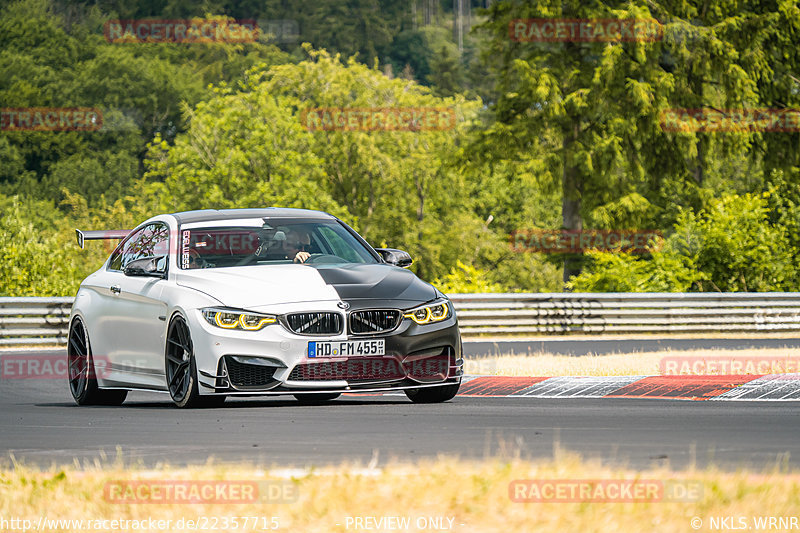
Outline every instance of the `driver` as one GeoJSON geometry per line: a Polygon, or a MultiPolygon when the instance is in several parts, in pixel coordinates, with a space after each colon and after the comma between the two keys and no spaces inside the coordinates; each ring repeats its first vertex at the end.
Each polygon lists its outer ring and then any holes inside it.
{"type": "Polygon", "coordinates": [[[294,263],[304,263],[310,257],[310,253],[306,251],[310,246],[310,235],[304,231],[291,230],[287,232],[286,240],[282,241],[283,250],[286,254],[286,258],[293,260],[294,263]]]}
{"type": "Polygon", "coordinates": [[[188,251],[188,265],[186,268],[190,269],[203,268],[206,262],[200,255],[196,248],[190,248],[188,251]]]}

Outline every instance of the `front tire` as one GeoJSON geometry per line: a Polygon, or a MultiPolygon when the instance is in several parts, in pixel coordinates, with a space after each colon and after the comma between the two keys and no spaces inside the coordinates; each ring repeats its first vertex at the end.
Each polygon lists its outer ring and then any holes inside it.
{"type": "Polygon", "coordinates": [[[200,405],[200,397],[198,388],[197,372],[192,343],[188,325],[182,316],[178,315],[172,320],[168,329],[165,359],[165,369],[167,385],[173,403],[180,408],[192,408],[200,405]]]}
{"type": "Polygon", "coordinates": [[[460,384],[455,384],[433,387],[426,388],[405,390],[406,396],[413,402],[423,404],[440,403],[448,401],[455,397],[460,387],[460,384]]]}
{"type": "Polygon", "coordinates": [[[100,405],[117,406],[122,404],[126,398],[128,390],[102,390],[98,387],[95,368],[87,330],[81,319],[77,317],[71,322],[68,338],[67,354],[69,387],[73,398],[78,405],[100,405]]]}

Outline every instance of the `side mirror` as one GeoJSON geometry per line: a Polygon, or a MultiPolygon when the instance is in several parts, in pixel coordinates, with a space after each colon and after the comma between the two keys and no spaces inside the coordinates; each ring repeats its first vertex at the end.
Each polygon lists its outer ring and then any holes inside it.
{"type": "Polygon", "coordinates": [[[154,257],[152,258],[144,258],[132,261],[124,267],[123,272],[126,276],[139,277],[155,277],[164,279],[166,274],[164,270],[159,268],[159,264],[167,258],[163,257],[154,257]]]}
{"type": "Polygon", "coordinates": [[[413,261],[410,255],[406,252],[402,250],[387,248],[376,248],[375,250],[380,254],[386,263],[405,268],[409,267],[413,261]]]}

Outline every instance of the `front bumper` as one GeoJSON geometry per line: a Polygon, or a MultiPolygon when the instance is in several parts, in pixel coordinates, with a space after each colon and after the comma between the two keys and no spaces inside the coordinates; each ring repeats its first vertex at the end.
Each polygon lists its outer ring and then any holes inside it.
{"type": "MultiPolygon", "coordinates": [[[[366,393],[425,388],[460,383],[463,372],[463,364],[461,340],[455,315],[439,323],[419,325],[408,319],[403,319],[397,328],[386,334],[309,336],[295,334],[278,323],[256,332],[221,330],[205,322],[197,312],[192,325],[202,333],[194,341],[201,395],[217,394],[247,396],[326,392],[361,392],[366,393]],[[308,341],[332,341],[374,339],[385,339],[385,356],[308,358],[308,341]]],[[[316,308],[316,312],[332,310],[316,308]]]]}

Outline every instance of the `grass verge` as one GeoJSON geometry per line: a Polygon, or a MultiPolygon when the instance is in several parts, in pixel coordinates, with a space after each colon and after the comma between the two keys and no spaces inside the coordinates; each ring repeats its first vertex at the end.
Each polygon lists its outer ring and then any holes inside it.
{"type": "MultiPolygon", "coordinates": [[[[536,531],[614,532],[629,531],[687,532],[719,530],[719,517],[742,517],[752,526],[756,517],[797,517],[800,498],[800,476],[780,465],[757,474],[752,471],[725,472],[714,469],[691,469],[677,473],[664,467],[643,472],[608,466],[557,450],[553,460],[530,461],[514,457],[471,462],[447,457],[413,463],[391,463],[380,469],[359,469],[352,465],[290,473],[256,468],[251,465],[209,465],[178,469],[166,467],[157,471],[117,466],[40,470],[20,466],[0,471],[0,520],[26,519],[35,525],[43,515],[49,520],[84,520],[83,524],[50,524],[49,531],[87,531],[110,530],[92,526],[86,521],[109,520],[148,521],[169,520],[169,527],[133,527],[131,522],[116,531],[189,531],[178,521],[206,520],[206,527],[194,530],[327,532],[364,531],[437,531],[509,533],[536,531]],[[133,480],[157,483],[166,480],[231,480],[264,482],[271,479],[292,484],[296,497],[289,503],[156,503],[120,504],[107,500],[107,484],[133,480]],[[663,494],[661,500],[633,503],[605,502],[573,502],[519,503],[512,501],[508,487],[517,480],[549,480],[561,483],[588,480],[659,482],[673,487],[690,484],[698,490],[677,502],[663,494]],[[390,516],[407,519],[405,529],[394,522],[366,528],[366,519],[390,516]],[[243,517],[263,517],[266,521],[244,527],[243,517]],[[237,528],[231,524],[234,517],[239,517],[237,528]],[[228,519],[227,528],[222,527],[224,517],[228,519]]],[[[18,531],[8,524],[0,524],[2,531],[18,531]]]]}
{"type": "Polygon", "coordinates": [[[735,360],[746,361],[767,358],[792,364],[784,364],[782,368],[797,368],[800,355],[800,348],[773,348],[745,350],[719,349],[676,351],[667,350],[663,351],[619,354],[574,356],[543,353],[533,353],[526,355],[505,355],[493,357],[469,358],[465,360],[465,373],[469,375],[540,376],[613,376],[636,375],[661,375],[660,364],[664,358],[684,358],[688,360],[698,359],[709,362],[721,360],[735,360]]]}

